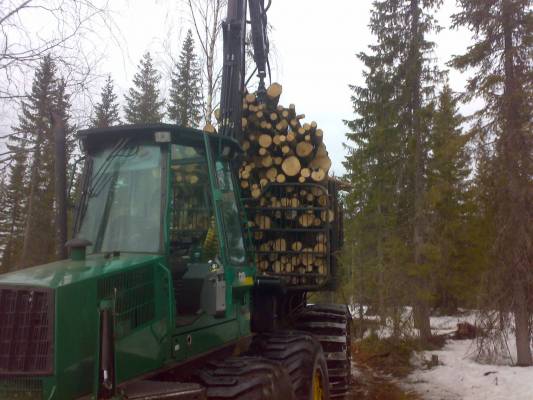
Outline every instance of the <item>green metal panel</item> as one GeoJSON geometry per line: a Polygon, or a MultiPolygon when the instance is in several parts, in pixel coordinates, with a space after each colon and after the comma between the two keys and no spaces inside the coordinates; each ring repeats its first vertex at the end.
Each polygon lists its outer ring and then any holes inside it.
{"type": "Polygon", "coordinates": [[[94,385],[94,374],[98,345],[98,309],[101,299],[109,297],[110,292],[104,283],[108,283],[117,308],[117,330],[119,334],[116,344],[117,377],[120,382],[161,367],[171,356],[171,344],[169,302],[169,285],[166,268],[162,267],[163,258],[151,255],[123,254],[117,258],[107,260],[100,256],[90,256],[84,261],[61,261],[0,276],[1,283],[55,288],[56,295],[54,357],[54,376],[36,379],[43,382],[45,399],[72,399],[92,392],[94,385]],[[130,275],[137,270],[145,271],[138,276],[143,280],[150,275],[151,281],[149,289],[130,275]],[[152,310],[147,313],[145,305],[153,300],[152,310]],[[128,289],[121,294],[121,286],[128,289]],[[121,275],[126,280],[120,281],[121,275]]]}
{"type": "Polygon", "coordinates": [[[133,267],[157,261],[161,261],[163,257],[159,255],[152,254],[130,253],[121,253],[119,257],[105,257],[101,254],[92,255],[88,256],[86,260],[82,261],[63,260],[0,275],[0,283],[44,287],[48,287],[54,289],[105,276],[117,272],[126,270],[133,267]]]}
{"type": "Polygon", "coordinates": [[[187,358],[194,357],[218,348],[236,340],[240,337],[239,330],[239,325],[236,319],[232,319],[213,325],[211,324],[208,329],[197,329],[177,336],[176,339],[180,343],[184,343],[187,358]]]}
{"type": "Polygon", "coordinates": [[[93,382],[98,333],[98,314],[96,290],[97,280],[90,278],[86,280],[79,280],[72,284],[60,287],[56,293],[56,314],[55,375],[57,386],[54,398],[61,399],[69,396],[86,394],[91,392],[94,384],[93,382]]]}
{"type": "MultiPolygon", "coordinates": [[[[0,284],[46,287],[55,290],[55,308],[54,375],[40,378],[27,378],[30,389],[38,386],[43,388],[43,398],[50,400],[74,399],[94,392],[99,343],[99,308],[103,300],[114,305],[115,329],[116,376],[119,383],[206,353],[250,334],[250,302],[255,268],[250,264],[233,265],[226,246],[223,217],[221,208],[214,206],[221,261],[223,265],[226,284],[226,314],[216,317],[203,313],[192,319],[188,325],[176,326],[176,311],[172,276],[168,267],[170,216],[170,190],[166,190],[163,217],[164,255],[125,253],[113,257],[100,254],[90,255],[84,260],[65,260],[1,275],[0,284]]],[[[222,194],[216,180],[215,159],[208,136],[202,132],[161,125],[158,129],[170,128],[175,143],[185,138],[188,143],[205,146],[210,179],[208,183],[216,203],[222,194]]],[[[163,157],[165,175],[160,181],[170,189],[171,180],[170,157],[163,157]]],[[[145,141],[150,136],[143,133],[140,137],[145,141]]],[[[117,138],[122,134],[123,130],[116,130],[117,138]]],[[[85,134],[85,141],[95,132],[85,134]]],[[[0,394],[3,382],[0,377],[0,394]]],[[[9,383],[16,386],[23,383],[9,383]]]]}

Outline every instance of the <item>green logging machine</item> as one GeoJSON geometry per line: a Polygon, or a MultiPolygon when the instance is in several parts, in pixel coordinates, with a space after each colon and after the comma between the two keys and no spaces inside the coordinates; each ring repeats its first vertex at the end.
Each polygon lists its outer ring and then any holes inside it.
{"type": "MultiPolygon", "coordinates": [[[[286,280],[281,276],[258,274],[243,205],[234,174],[242,152],[238,143],[244,86],[243,69],[246,16],[251,20],[255,59],[262,89],[268,45],[266,34],[266,9],[263,0],[230,0],[224,30],[224,71],[221,108],[224,118],[218,135],[167,124],[125,126],[81,131],[79,135],[86,157],[81,198],[77,207],[73,238],[66,243],[70,254],[68,259],[0,275],[0,399],[70,400],[75,399],[324,399],[345,397],[350,379],[349,316],[345,305],[307,305],[306,293],[333,287],[336,268],[334,253],[342,242],[342,213],[337,209],[335,221],[315,229],[322,229],[329,246],[326,279],[312,281],[286,280]]],[[[338,207],[336,187],[332,182],[326,189],[334,207],[338,207]]],[[[299,235],[298,229],[287,234],[299,235]]]]}

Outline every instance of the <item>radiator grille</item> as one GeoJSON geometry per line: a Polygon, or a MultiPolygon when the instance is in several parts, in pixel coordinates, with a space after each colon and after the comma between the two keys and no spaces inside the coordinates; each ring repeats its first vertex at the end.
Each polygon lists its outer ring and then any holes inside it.
{"type": "Polygon", "coordinates": [[[98,293],[100,299],[111,298],[116,296],[115,313],[115,333],[117,337],[122,337],[128,334],[132,330],[152,320],[155,315],[154,288],[154,283],[153,268],[147,267],[109,277],[104,279],[99,282],[98,293]]]}
{"type": "Polygon", "coordinates": [[[29,378],[13,378],[1,379],[0,377],[0,399],[5,400],[43,400],[43,392],[42,381],[29,378]]]}
{"type": "Polygon", "coordinates": [[[7,286],[1,285],[0,290],[0,376],[11,375],[45,375],[53,373],[53,336],[54,314],[54,292],[50,289],[7,286]]]}

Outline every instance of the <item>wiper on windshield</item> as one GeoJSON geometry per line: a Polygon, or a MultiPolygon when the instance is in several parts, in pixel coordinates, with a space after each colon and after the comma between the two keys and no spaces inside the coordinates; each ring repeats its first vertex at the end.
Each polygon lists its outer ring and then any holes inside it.
{"type": "Polygon", "coordinates": [[[103,162],[101,164],[97,171],[92,176],[92,170],[94,163],[94,161],[92,157],[88,159],[90,163],[89,165],[90,170],[87,177],[90,181],[90,186],[84,190],[81,200],[81,208],[79,212],[79,221],[78,226],[83,221],[88,205],[89,199],[99,194],[100,190],[105,187],[111,177],[112,176],[105,176],[107,171],[115,158],[119,156],[124,157],[129,157],[137,153],[137,147],[130,149],[126,152],[121,153],[130,141],[130,138],[123,138],[117,142],[103,162]]]}
{"type": "Polygon", "coordinates": [[[116,157],[129,157],[135,154],[137,150],[137,147],[130,149],[126,152],[122,153],[121,152],[126,146],[130,142],[129,138],[123,138],[117,143],[95,173],[92,178],[91,186],[87,192],[89,198],[92,197],[97,196],[102,188],[105,187],[111,176],[106,176],[106,173],[112,163],[116,157]]]}
{"type": "Polygon", "coordinates": [[[94,248],[95,252],[99,252],[101,248],[108,225],[108,221],[112,204],[114,199],[115,191],[115,185],[119,174],[119,170],[115,170],[111,175],[111,181],[110,190],[108,191],[101,220],[99,224],[97,236],[96,241],[94,248]]]}

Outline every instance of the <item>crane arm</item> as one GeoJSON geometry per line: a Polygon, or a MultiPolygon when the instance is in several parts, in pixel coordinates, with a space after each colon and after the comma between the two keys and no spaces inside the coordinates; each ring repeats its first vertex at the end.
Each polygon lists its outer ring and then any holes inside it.
{"type": "Polygon", "coordinates": [[[269,49],[267,33],[267,20],[264,0],[228,0],[227,17],[223,24],[223,68],[220,112],[221,116],[219,134],[240,140],[242,135],[242,100],[245,90],[246,27],[247,23],[247,11],[249,11],[254,59],[259,80],[258,93],[260,100],[264,97],[266,90],[264,81],[266,76],[266,70],[268,63],[268,53],[269,49]]]}

